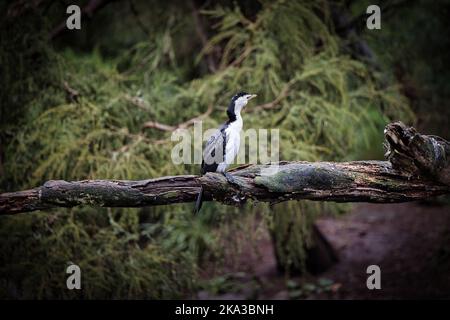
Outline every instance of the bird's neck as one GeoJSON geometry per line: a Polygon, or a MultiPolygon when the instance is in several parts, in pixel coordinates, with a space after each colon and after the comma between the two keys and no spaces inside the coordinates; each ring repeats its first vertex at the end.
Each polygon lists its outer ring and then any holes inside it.
{"type": "Polygon", "coordinates": [[[243,125],[243,121],[241,116],[240,113],[236,113],[234,117],[229,119],[229,124],[234,130],[238,130],[238,131],[242,130],[243,125]]]}
{"type": "Polygon", "coordinates": [[[242,119],[240,111],[235,111],[235,115],[236,119],[237,120],[241,122],[242,122],[242,119]]]}

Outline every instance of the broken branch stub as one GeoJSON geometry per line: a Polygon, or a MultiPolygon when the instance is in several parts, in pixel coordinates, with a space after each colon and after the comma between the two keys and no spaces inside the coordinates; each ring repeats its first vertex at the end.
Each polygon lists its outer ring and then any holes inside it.
{"type": "Polygon", "coordinates": [[[450,187],[450,143],[440,137],[420,134],[412,127],[407,127],[401,122],[394,122],[386,126],[385,133],[387,151],[385,156],[392,164],[393,168],[403,172],[431,179],[444,184],[450,187]]]}

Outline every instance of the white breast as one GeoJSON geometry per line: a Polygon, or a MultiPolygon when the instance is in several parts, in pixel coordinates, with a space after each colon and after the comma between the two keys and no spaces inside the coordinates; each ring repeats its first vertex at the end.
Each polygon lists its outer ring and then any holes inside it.
{"type": "Polygon", "coordinates": [[[236,121],[232,122],[225,130],[227,140],[226,142],[225,157],[225,161],[218,166],[217,171],[220,172],[224,172],[228,168],[230,164],[232,164],[239,151],[240,145],[240,134],[243,125],[242,118],[239,117],[236,121]]]}

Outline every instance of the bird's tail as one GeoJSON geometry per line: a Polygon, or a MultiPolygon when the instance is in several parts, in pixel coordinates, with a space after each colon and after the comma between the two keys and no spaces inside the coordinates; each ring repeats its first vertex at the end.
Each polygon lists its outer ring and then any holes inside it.
{"type": "Polygon", "coordinates": [[[195,210],[194,214],[199,212],[202,206],[203,200],[202,202],[203,192],[203,187],[201,187],[200,191],[197,198],[195,206],[195,210]]]}

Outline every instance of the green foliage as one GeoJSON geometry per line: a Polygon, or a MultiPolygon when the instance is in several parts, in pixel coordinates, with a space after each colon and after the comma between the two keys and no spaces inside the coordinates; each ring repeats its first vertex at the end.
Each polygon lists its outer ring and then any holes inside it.
{"type": "Polygon", "coordinates": [[[304,299],[309,298],[313,295],[318,295],[324,293],[333,291],[333,286],[338,287],[339,285],[334,284],[332,280],[325,278],[319,278],[317,283],[309,283],[309,282],[301,284],[301,285],[292,279],[287,281],[287,287],[289,291],[289,299],[304,299]]]}
{"type": "MultiPolygon", "coordinates": [[[[225,274],[214,278],[206,282],[202,283],[202,289],[203,289],[212,295],[215,296],[222,294],[231,293],[238,293],[244,289],[248,289],[249,283],[243,281],[246,275],[245,273],[237,273],[233,274],[225,274]]],[[[258,283],[254,281],[250,282],[253,290],[258,290],[258,283]]]]}
{"type": "MultiPolygon", "coordinates": [[[[252,20],[242,13],[238,5],[209,7],[203,13],[207,22],[215,25],[210,40],[201,52],[196,42],[189,46],[194,26],[190,16],[183,14],[184,7],[173,7],[164,12],[144,13],[162,23],[151,25],[151,42],[146,34],[130,46],[127,32],[111,35],[115,47],[105,51],[103,39],[96,47],[79,39],[91,51],[81,52],[77,49],[56,49],[46,43],[41,31],[25,28],[13,34],[1,31],[9,47],[2,47],[0,58],[7,90],[2,95],[2,140],[5,146],[5,162],[0,184],[2,190],[22,189],[40,184],[49,179],[137,179],[198,172],[196,165],[176,166],[170,158],[173,145],[169,133],[143,127],[148,120],[175,126],[202,113],[212,104],[213,112],[203,123],[203,129],[214,128],[224,120],[224,108],[233,94],[241,89],[258,94],[257,104],[278,100],[271,109],[245,114],[245,128],[280,128],[282,160],[348,160],[382,149],[380,133],[385,123],[393,119],[411,120],[412,116],[406,103],[394,85],[386,86],[362,63],[342,54],[341,41],[333,32],[326,1],[277,1],[264,3],[252,20]],[[213,55],[220,50],[217,73],[205,72],[204,55],[213,55]],[[34,51],[42,61],[37,69],[29,52],[34,51]],[[19,63],[27,67],[17,74],[10,64],[19,63]],[[32,39],[32,47],[24,46],[25,39],[32,39]]],[[[3,297],[77,298],[76,294],[65,291],[65,267],[68,261],[78,264],[83,271],[83,298],[172,298],[187,294],[196,287],[196,268],[203,261],[221,256],[217,233],[225,220],[235,218],[253,210],[264,211],[273,235],[280,263],[290,268],[302,268],[309,227],[325,206],[308,202],[289,202],[272,208],[263,205],[234,214],[238,210],[215,204],[205,204],[201,217],[192,217],[190,204],[138,210],[79,208],[21,215],[14,217],[0,217],[1,248],[1,279],[3,297]]],[[[102,37],[110,37],[104,30],[117,30],[115,21],[101,26],[102,37]]],[[[93,39],[98,39],[100,33],[90,30],[93,39]]],[[[38,16],[33,18],[36,23],[46,20],[38,16]]],[[[327,205],[327,210],[336,211],[336,207],[327,205]]],[[[16,22],[15,27],[24,28],[23,23],[16,22]]]]}
{"type": "Polygon", "coordinates": [[[136,210],[123,210],[121,219],[117,222],[110,212],[108,220],[107,210],[78,209],[55,212],[32,213],[25,219],[20,216],[3,218],[0,236],[3,240],[0,245],[1,265],[0,269],[1,281],[0,297],[5,298],[45,299],[64,298],[74,299],[99,297],[111,299],[126,298],[158,299],[163,298],[181,298],[184,291],[192,288],[196,270],[195,263],[186,251],[166,250],[156,242],[150,241],[143,242],[139,230],[139,225],[136,210]],[[82,291],[66,289],[66,267],[74,262],[82,269],[82,291]]]}

